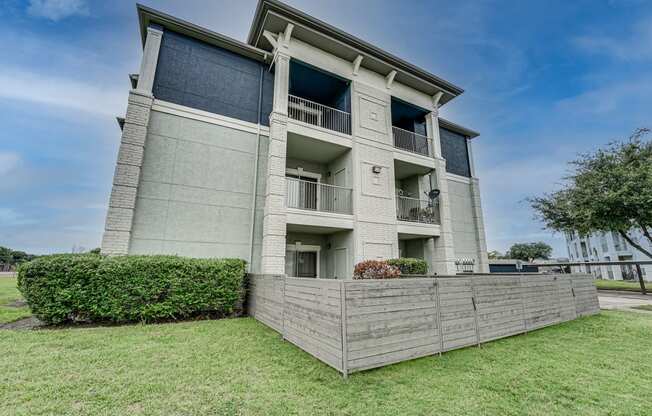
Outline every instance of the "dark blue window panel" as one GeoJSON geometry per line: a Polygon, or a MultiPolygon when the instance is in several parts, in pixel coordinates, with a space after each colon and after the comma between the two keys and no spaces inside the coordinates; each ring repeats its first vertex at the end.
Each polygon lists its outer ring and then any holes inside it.
{"type": "Polygon", "coordinates": [[[449,130],[440,127],[440,139],[442,156],[446,161],[446,168],[447,172],[462,176],[469,177],[471,176],[470,171],[469,159],[467,145],[467,137],[449,130]]]}
{"type": "Polygon", "coordinates": [[[254,123],[258,122],[269,126],[269,115],[272,109],[274,78],[265,64],[213,45],[167,30],[163,34],[153,89],[153,93],[156,98],[178,104],[254,123]],[[263,89],[260,119],[258,119],[261,76],[263,89]]]}

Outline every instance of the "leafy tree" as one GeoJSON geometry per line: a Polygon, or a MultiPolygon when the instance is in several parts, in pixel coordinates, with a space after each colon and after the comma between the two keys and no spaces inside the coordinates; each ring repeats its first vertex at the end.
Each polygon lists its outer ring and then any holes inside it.
{"type": "Polygon", "coordinates": [[[35,255],[28,254],[22,251],[16,251],[9,248],[3,247],[0,246],[0,270],[3,269],[11,268],[25,262],[30,261],[36,257],[35,255]]]}
{"type": "Polygon", "coordinates": [[[499,252],[500,251],[494,250],[487,253],[488,254],[488,258],[493,260],[496,259],[500,259],[505,257],[499,252]]]}
{"type": "Polygon", "coordinates": [[[638,230],[652,243],[652,142],[641,140],[651,130],[647,129],[638,129],[625,141],[613,143],[593,153],[581,154],[578,159],[570,162],[573,171],[566,178],[566,184],[561,190],[528,200],[547,229],[564,232],[576,231],[581,235],[586,235],[596,232],[617,232],[633,247],[652,258],[652,253],[641,245],[633,234],[638,230]]]}
{"type": "Polygon", "coordinates": [[[505,255],[506,258],[523,260],[524,261],[531,261],[535,259],[549,259],[552,253],[552,247],[543,242],[533,242],[531,243],[521,243],[513,244],[505,255]]]}
{"type": "MultiPolygon", "coordinates": [[[[547,228],[557,231],[568,232],[575,230],[581,235],[586,235],[596,232],[616,232],[634,248],[652,259],[652,253],[640,244],[634,233],[638,231],[652,244],[652,142],[642,140],[651,130],[643,128],[636,130],[628,140],[612,143],[603,149],[581,155],[574,161],[570,162],[572,169],[563,188],[553,193],[530,199],[530,203],[547,228]]],[[[646,293],[644,281],[639,270],[639,282],[642,293],[646,293]]]]}

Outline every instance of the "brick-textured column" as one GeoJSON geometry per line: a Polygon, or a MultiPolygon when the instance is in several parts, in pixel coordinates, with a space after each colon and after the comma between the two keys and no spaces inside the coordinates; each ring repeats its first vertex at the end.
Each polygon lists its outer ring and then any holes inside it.
{"type": "Polygon", "coordinates": [[[101,245],[102,254],[113,255],[123,255],[128,254],[137,194],[144,153],[145,143],[151,108],[153,103],[152,89],[160,47],[162,32],[159,28],[149,27],[143,54],[137,90],[130,90],[125,121],[123,128],[106,220],[104,233],[101,245]]]}
{"type": "Polygon", "coordinates": [[[448,181],[446,177],[446,161],[442,158],[435,158],[436,170],[435,174],[437,187],[440,191],[439,199],[440,219],[440,236],[434,240],[434,246],[435,272],[441,275],[453,275],[457,272],[455,264],[455,255],[449,194],[448,187],[448,181]]]}
{"type": "Polygon", "coordinates": [[[484,222],[480,194],[479,179],[475,177],[471,177],[471,191],[473,216],[476,233],[478,252],[478,259],[479,263],[475,269],[476,272],[485,273],[489,273],[489,267],[487,249],[484,222]]]}
{"type": "Polygon", "coordinates": [[[431,174],[436,176],[435,184],[440,191],[439,200],[440,217],[441,221],[440,230],[440,236],[436,238],[430,243],[426,245],[426,250],[435,250],[430,256],[436,273],[440,275],[453,275],[457,272],[455,264],[455,255],[452,226],[452,221],[448,188],[448,182],[446,176],[446,162],[441,153],[438,117],[438,109],[434,108],[432,112],[426,117],[427,127],[427,133],[432,142],[433,154],[435,161],[435,172],[431,174]]]}
{"type": "Polygon", "coordinates": [[[285,177],[287,142],[287,110],[289,79],[289,56],[281,52],[277,52],[275,63],[275,81],[273,105],[273,111],[270,116],[270,141],[266,177],[266,185],[263,228],[261,270],[263,274],[285,274],[286,226],[286,181],[285,177]]]}
{"type": "Polygon", "coordinates": [[[112,255],[128,254],[129,244],[137,192],[144,153],[144,149],[148,122],[153,99],[150,95],[145,95],[136,90],[132,90],[129,95],[127,111],[116,166],[105,226],[105,230],[102,242],[102,253],[112,255]]]}

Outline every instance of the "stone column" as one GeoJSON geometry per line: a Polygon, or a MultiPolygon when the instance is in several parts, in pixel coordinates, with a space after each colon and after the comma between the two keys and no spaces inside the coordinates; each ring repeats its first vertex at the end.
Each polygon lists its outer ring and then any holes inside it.
{"type": "Polygon", "coordinates": [[[455,255],[449,197],[448,186],[448,182],[446,176],[446,162],[441,153],[438,118],[438,109],[435,108],[427,117],[427,133],[432,142],[433,154],[435,162],[435,172],[430,174],[435,176],[436,187],[440,190],[439,200],[440,220],[440,236],[434,239],[432,243],[429,242],[425,247],[429,250],[434,250],[430,257],[433,259],[434,272],[440,275],[453,275],[457,272],[455,264],[455,255]]]}
{"type": "Polygon", "coordinates": [[[471,179],[471,191],[473,216],[476,233],[476,237],[478,250],[477,257],[478,255],[478,264],[474,271],[482,273],[489,273],[489,267],[487,249],[484,223],[481,202],[479,182],[479,178],[473,177],[471,179]]]}
{"type": "Polygon", "coordinates": [[[263,228],[261,271],[265,274],[285,274],[286,227],[286,181],[285,177],[287,142],[287,114],[289,79],[289,68],[290,58],[287,54],[278,51],[275,62],[275,81],[272,113],[270,115],[270,141],[266,177],[266,185],[263,228]]]}
{"type": "Polygon", "coordinates": [[[148,29],[137,89],[130,91],[128,99],[128,103],[114,175],[113,183],[101,246],[101,253],[109,255],[124,255],[128,254],[140,175],[143,160],[145,143],[151,108],[153,103],[152,88],[160,46],[162,34],[161,30],[150,27],[148,29]]]}
{"type": "Polygon", "coordinates": [[[489,267],[483,216],[480,193],[479,180],[476,176],[474,158],[471,139],[467,139],[467,146],[471,177],[471,188],[472,206],[478,251],[477,255],[478,259],[478,264],[474,271],[482,273],[489,273],[489,267]]]}
{"type": "Polygon", "coordinates": [[[158,26],[151,26],[147,28],[147,35],[143,53],[137,87],[138,90],[151,95],[153,87],[157,64],[163,32],[162,28],[158,26]]]}

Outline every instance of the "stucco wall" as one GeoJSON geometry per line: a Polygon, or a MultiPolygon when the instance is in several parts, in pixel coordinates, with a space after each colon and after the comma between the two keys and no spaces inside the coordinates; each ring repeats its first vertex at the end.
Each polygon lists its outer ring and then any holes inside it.
{"type": "Polygon", "coordinates": [[[473,212],[470,184],[465,183],[455,180],[448,179],[448,183],[453,236],[455,255],[455,259],[465,258],[475,259],[478,263],[478,244],[473,212]]]}
{"type": "MultiPolygon", "coordinates": [[[[130,254],[174,254],[196,257],[233,257],[250,259],[251,212],[255,155],[257,147],[256,134],[161,112],[153,111],[148,128],[143,165],[136,205],[130,249],[130,254]]],[[[262,196],[264,188],[264,176],[260,175],[258,194],[262,196]]],[[[256,242],[260,244],[262,229],[259,225],[256,229],[256,242]]],[[[261,136],[261,152],[265,152],[266,137],[261,136]]],[[[262,218],[262,212],[260,207],[256,213],[262,218]]],[[[259,172],[264,172],[264,166],[259,166],[259,172]]],[[[264,164],[265,157],[260,157],[260,163],[264,164]]],[[[262,207],[260,197],[257,206],[262,207]]]]}

